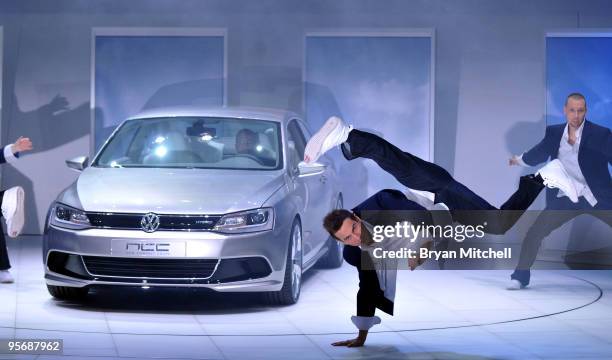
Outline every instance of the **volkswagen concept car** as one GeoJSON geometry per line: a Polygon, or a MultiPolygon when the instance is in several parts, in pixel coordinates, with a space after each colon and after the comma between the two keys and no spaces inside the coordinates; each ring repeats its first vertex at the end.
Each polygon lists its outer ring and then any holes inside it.
{"type": "Polygon", "coordinates": [[[77,180],[60,194],[50,208],[45,228],[43,254],[46,281],[50,294],[60,299],[78,299],[86,295],[92,286],[182,287],[205,287],[221,292],[263,292],[275,304],[293,304],[299,299],[302,273],[319,261],[329,267],[339,267],[342,262],[342,244],[331,239],[322,227],[322,218],[331,210],[342,206],[342,198],[331,159],[324,157],[312,167],[301,163],[309,132],[302,120],[291,112],[261,109],[183,107],[151,110],[124,121],[113,133],[94,157],[89,166],[87,156],[66,161],[68,166],[81,172],[77,180]]]}

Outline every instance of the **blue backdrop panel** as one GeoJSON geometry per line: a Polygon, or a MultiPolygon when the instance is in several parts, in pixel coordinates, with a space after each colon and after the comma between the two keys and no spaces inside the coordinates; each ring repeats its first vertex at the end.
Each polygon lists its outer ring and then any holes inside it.
{"type": "MultiPolygon", "coordinates": [[[[430,149],[431,93],[431,37],[351,36],[308,36],[306,40],[305,87],[305,106],[307,120],[313,130],[317,130],[330,115],[338,115],[357,128],[364,129],[377,133],[396,145],[425,159],[431,159],[430,149]]],[[[330,155],[336,159],[344,188],[346,206],[352,206],[382,188],[403,188],[400,184],[370,161],[354,161],[347,163],[336,149],[330,155]]]]}
{"type": "MultiPolygon", "coordinates": [[[[567,95],[573,92],[579,92],[585,95],[587,102],[587,119],[593,122],[611,128],[612,122],[612,32],[607,37],[600,33],[595,36],[561,37],[547,37],[546,42],[546,65],[547,69],[546,78],[547,93],[546,106],[546,120],[548,125],[567,122],[563,113],[563,107],[567,95]]],[[[599,254],[606,248],[609,256],[609,247],[610,231],[607,225],[591,217],[582,217],[574,220],[572,228],[569,232],[568,253],[596,249],[599,254]]],[[[547,247],[563,249],[563,242],[558,239],[552,239],[547,247]]],[[[582,262],[591,263],[590,256],[582,257],[582,262]]],[[[557,232],[557,238],[565,235],[557,232]]],[[[612,166],[608,168],[612,173],[612,166]]]]}
{"type": "Polygon", "coordinates": [[[224,36],[96,36],[95,43],[95,148],[97,150],[116,126],[126,118],[145,109],[163,106],[184,105],[222,105],[224,95],[224,36]]]}
{"type": "Polygon", "coordinates": [[[587,99],[587,118],[594,122],[608,127],[612,127],[612,33],[609,37],[549,37],[546,44],[547,58],[547,124],[553,124],[564,123],[563,107],[567,94],[574,92],[582,92],[587,99]]]}

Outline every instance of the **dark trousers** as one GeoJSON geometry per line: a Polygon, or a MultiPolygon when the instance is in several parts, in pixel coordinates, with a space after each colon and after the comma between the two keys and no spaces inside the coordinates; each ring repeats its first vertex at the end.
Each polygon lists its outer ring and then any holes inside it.
{"type": "MultiPolygon", "coordinates": [[[[6,242],[4,235],[4,232],[1,223],[0,224],[0,270],[7,270],[11,267],[10,264],[6,242]]],[[[0,205],[2,202],[4,191],[1,191],[0,194],[0,205]]],[[[2,217],[1,212],[0,213],[0,217],[2,217]]]]}
{"type": "Polygon", "coordinates": [[[517,270],[529,270],[533,265],[542,242],[547,236],[562,225],[578,216],[585,214],[595,217],[612,227],[612,211],[609,210],[599,209],[597,205],[593,208],[582,196],[579,202],[575,204],[570,201],[566,198],[556,199],[553,206],[549,205],[539,214],[534,224],[530,227],[522,244],[517,270]]]}
{"type": "Polygon", "coordinates": [[[412,189],[426,191],[434,193],[436,203],[442,202],[448,206],[455,221],[468,225],[487,223],[486,231],[495,234],[503,234],[515,224],[523,213],[534,201],[544,186],[541,182],[534,180],[532,176],[525,176],[521,178],[517,191],[499,208],[492,205],[465,186],[457,181],[443,168],[435,164],[428,162],[398,148],[377,135],[353,129],[349,134],[347,141],[341,147],[345,157],[349,160],[361,157],[373,160],[384,170],[394,176],[400,183],[412,189]]]}

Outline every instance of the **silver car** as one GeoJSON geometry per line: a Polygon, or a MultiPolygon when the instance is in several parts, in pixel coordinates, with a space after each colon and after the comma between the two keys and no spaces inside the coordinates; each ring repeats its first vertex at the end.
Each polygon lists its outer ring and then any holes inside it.
{"type": "Polygon", "coordinates": [[[221,292],[265,292],[273,304],[293,304],[299,299],[302,273],[318,262],[332,268],[342,264],[342,244],[331,239],[322,227],[322,219],[331,209],[342,207],[342,198],[331,159],[323,157],[314,167],[300,164],[310,134],[301,119],[291,112],[260,109],[182,107],[152,110],[126,120],[113,133],[88,166],[88,158],[80,157],[67,161],[68,166],[82,172],[74,183],[61,193],[50,207],[44,233],[43,255],[46,282],[50,294],[60,299],[79,299],[86,295],[91,286],[186,287],[205,287],[221,292]]]}

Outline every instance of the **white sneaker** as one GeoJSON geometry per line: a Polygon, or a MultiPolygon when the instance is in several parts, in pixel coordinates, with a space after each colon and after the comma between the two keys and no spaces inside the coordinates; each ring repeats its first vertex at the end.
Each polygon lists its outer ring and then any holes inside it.
{"type": "Polygon", "coordinates": [[[7,270],[0,270],[0,283],[13,283],[14,281],[14,279],[10,272],[7,270]]]}
{"type": "Polygon", "coordinates": [[[7,232],[9,236],[13,238],[18,236],[22,231],[24,223],[24,204],[25,194],[23,188],[18,186],[5,190],[1,206],[2,215],[5,219],[7,226],[7,232]]]}
{"type": "Polygon", "coordinates": [[[506,288],[508,290],[520,290],[525,288],[527,286],[523,286],[519,280],[515,279],[511,279],[506,288]]]}
{"type": "Polygon", "coordinates": [[[537,172],[543,179],[546,186],[550,188],[555,188],[559,189],[574,203],[578,203],[578,198],[577,191],[574,186],[569,175],[564,168],[560,160],[554,159],[547,164],[537,172]]]}
{"type": "Polygon", "coordinates": [[[325,123],[313,136],[308,142],[305,149],[304,162],[309,163],[317,161],[319,157],[332,148],[341,144],[347,140],[349,132],[353,129],[352,126],[347,125],[341,118],[335,116],[331,116],[325,123]]]}

